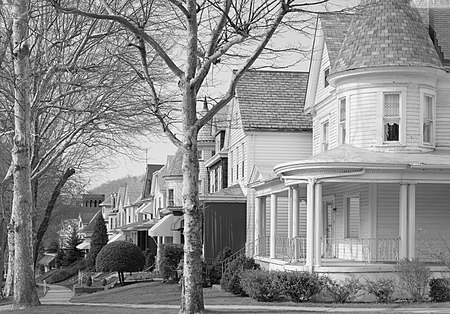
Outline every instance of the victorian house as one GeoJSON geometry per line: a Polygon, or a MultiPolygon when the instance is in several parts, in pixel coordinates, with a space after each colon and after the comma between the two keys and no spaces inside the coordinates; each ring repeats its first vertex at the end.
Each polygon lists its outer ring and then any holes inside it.
{"type": "Polygon", "coordinates": [[[323,14],[318,16],[305,109],[313,118],[313,156],[306,159],[301,156],[274,166],[273,179],[258,180],[254,177],[249,181],[255,195],[255,211],[248,216],[249,230],[248,241],[255,239],[252,253],[263,266],[271,269],[302,270],[327,273],[390,272],[398,260],[418,258],[431,262],[424,242],[438,250],[445,248],[441,239],[449,239],[450,208],[450,77],[448,70],[450,55],[450,38],[448,31],[449,9],[415,8],[408,0],[363,1],[355,15],[339,15],[323,14]],[[279,202],[288,195],[288,202],[279,202]]]}

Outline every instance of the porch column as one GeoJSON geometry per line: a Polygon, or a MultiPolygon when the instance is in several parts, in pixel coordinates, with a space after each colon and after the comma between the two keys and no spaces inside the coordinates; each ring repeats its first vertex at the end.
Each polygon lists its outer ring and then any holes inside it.
{"type": "MultiPolygon", "coordinates": [[[[292,237],[294,238],[298,238],[299,236],[299,212],[300,208],[299,207],[299,191],[298,186],[294,186],[292,189],[292,205],[293,209],[292,230],[292,237]]],[[[301,244],[300,240],[296,239],[294,241],[294,262],[298,262],[299,250],[299,243],[301,246],[301,244]]]]}
{"type": "Polygon", "coordinates": [[[307,219],[306,242],[306,261],[305,266],[311,271],[313,270],[313,266],[314,256],[313,257],[314,249],[314,192],[314,184],[315,184],[314,180],[309,180],[307,186],[307,219]]]}
{"type": "Polygon", "coordinates": [[[262,199],[259,197],[255,197],[255,235],[254,233],[256,249],[258,247],[258,251],[254,252],[257,253],[254,255],[259,255],[261,249],[260,247],[262,232],[262,199]]]}
{"type": "Polygon", "coordinates": [[[408,234],[407,223],[408,195],[408,185],[405,183],[401,183],[400,186],[399,212],[399,235],[400,239],[399,248],[399,259],[401,260],[407,257],[407,238],[408,234]]]}
{"type": "Polygon", "coordinates": [[[293,208],[293,212],[292,231],[292,235],[295,239],[295,237],[299,237],[299,209],[300,211],[299,202],[299,190],[297,186],[294,186],[292,190],[293,208]]]}
{"type": "Polygon", "coordinates": [[[415,258],[416,240],[416,229],[415,227],[416,223],[415,194],[416,187],[415,184],[409,184],[408,187],[408,238],[409,242],[408,253],[408,259],[411,260],[415,258]]]}
{"type": "Polygon", "coordinates": [[[315,226],[314,231],[315,249],[314,247],[315,253],[315,266],[321,266],[321,249],[323,230],[323,222],[322,199],[322,183],[316,183],[315,188],[315,207],[314,205],[315,216],[314,220],[315,226]]]}
{"type": "Polygon", "coordinates": [[[262,238],[260,243],[261,245],[260,252],[262,256],[267,256],[267,246],[266,248],[267,240],[267,226],[266,228],[267,222],[267,214],[266,197],[261,197],[261,236],[262,238]]]}
{"type": "Polygon", "coordinates": [[[293,200],[292,198],[293,194],[291,186],[288,190],[288,209],[287,207],[288,213],[288,232],[287,236],[288,238],[292,238],[293,236],[292,224],[293,216],[293,200]]]}
{"type": "Polygon", "coordinates": [[[277,225],[277,195],[275,194],[271,194],[271,211],[270,232],[270,258],[275,258],[276,254],[276,243],[277,225]]]}

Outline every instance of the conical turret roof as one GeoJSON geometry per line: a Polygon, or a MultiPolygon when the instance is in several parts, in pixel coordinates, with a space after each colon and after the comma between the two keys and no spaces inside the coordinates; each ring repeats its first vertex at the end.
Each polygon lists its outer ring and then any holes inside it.
{"type": "Polygon", "coordinates": [[[333,68],[334,72],[338,72],[358,69],[391,66],[417,66],[437,68],[442,68],[442,64],[425,26],[422,22],[418,10],[410,5],[410,0],[367,0],[362,2],[351,23],[333,68]]]}

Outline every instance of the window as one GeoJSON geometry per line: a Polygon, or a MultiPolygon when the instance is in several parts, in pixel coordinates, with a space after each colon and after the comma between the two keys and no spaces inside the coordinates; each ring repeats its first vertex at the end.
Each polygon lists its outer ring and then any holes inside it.
{"type": "Polygon", "coordinates": [[[329,144],[329,122],[327,121],[323,123],[322,124],[322,151],[324,151],[328,150],[329,144]]]}
{"type": "Polygon", "coordinates": [[[198,150],[198,158],[199,160],[203,160],[204,158],[203,154],[203,150],[198,150]]]}
{"type": "Polygon", "coordinates": [[[398,142],[400,135],[400,93],[384,93],[383,110],[383,117],[384,139],[385,142],[398,142]]]}
{"type": "Polygon", "coordinates": [[[423,113],[422,132],[423,143],[430,144],[430,146],[433,142],[433,136],[434,114],[434,96],[428,94],[424,94],[423,97],[423,113]]]}
{"type": "Polygon", "coordinates": [[[169,189],[168,192],[168,206],[174,206],[174,191],[173,189],[169,189]]]}
{"type": "Polygon", "coordinates": [[[238,147],[235,151],[235,156],[236,172],[236,180],[239,180],[239,150],[238,147]]]}
{"type": "Polygon", "coordinates": [[[326,68],[328,69],[325,69],[324,74],[324,87],[327,88],[325,87],[329,86],[328,78],[330,73],[330,68],[326,68]]]}
{"type": "Polygon", "coordinates": [[[360,205],[359,196],[352,197],[345,197],[345,234],[346,238],[359,238],[360,234],[360,205]]]}
{"type": "Polygon", "coordinates": [[[241,162],[241,171],[242,173],[241,172],[242,179],[245,175],[245,167],[244,169],[245,164],[245,160],[244,155],[245,157],[244,150],[244,143],[242,143],[241,146],[241,155],[242,153],[241,159],[242,157],[241,162]]]}
{"type": "Polygon", "coordinates": [[[341,98],[339,101],[339,109],[338,107],[339,113],[339,127],[338,125],[339,131],[339,143],[341,144],[345,144],[346,142],[347,125],[346,124],[346,115],[347,109],[346,98],[341,98]]]}
{"type": "Polygon", "coordinates": [[[218,133],[217,134],[215,138],[215,149],[218,153],[220,151],[224,148],[225,140],[225,131],[223,130],[218,133]]]}

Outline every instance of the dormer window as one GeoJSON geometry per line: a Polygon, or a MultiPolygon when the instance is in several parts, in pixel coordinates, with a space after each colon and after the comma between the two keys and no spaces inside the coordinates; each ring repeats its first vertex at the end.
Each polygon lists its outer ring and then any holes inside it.
{"type": "Polygon", "coordinates": [[[399,142],[400,138],[400,93],[384,93],[383,114],[384,139],[384,142],[399,142]]]}
{"type": "Polygon", "coordinates": [[[429,145],[433,145],[434,139],[434,123],[435,115],[434,111],[435,105],[435,95],[428,93],[422,93],[422,139],[424,144],[429,145]]]}
{"type": "Polygon", "coordinates": [[[224,148],[225,140],[225,131],[223,130],[219,132],[218,132],[215,138],[215,149],[218,153],[219,152],[224,148]]]}
{"type": "Polygon", "coordinates": [[[325,87],[329,86],[328,78],[330,73],[330,68],[328,68],[324,70],[324,87],[327,88],[325,87]]]}
{"type": "Polygon", "coordinates": [[[339,114],[339,120],[338,124],[339,132],[339,142],[340,144],[344,144],[346,143],[347,125],[347,119],[346,117],[347,113],[347,109],[346,98],[344,97],[339,100],[339,106],[338,110],[339,114]]]}

